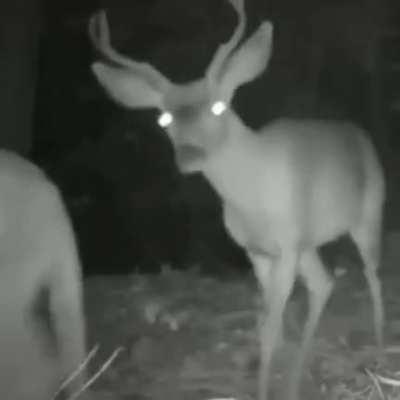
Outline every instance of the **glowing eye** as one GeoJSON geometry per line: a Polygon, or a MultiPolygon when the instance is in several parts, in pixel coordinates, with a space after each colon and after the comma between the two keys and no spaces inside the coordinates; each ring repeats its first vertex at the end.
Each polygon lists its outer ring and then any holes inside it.
{"type": "Polygon", "coordinates": [[[169,112],[164,112],[159,116],[158,120],[158,124],[162,127],[165,128],[170,125],[173,121],[173,117],[171,113],[169,112]]]}
{"type": "Polygon", "coordinates": [[[225,103],[222,101],[218,101],[214,103],[211,108],[212,113],[217,116],[221,115],[226,109],[227,108],[225,103]]]}

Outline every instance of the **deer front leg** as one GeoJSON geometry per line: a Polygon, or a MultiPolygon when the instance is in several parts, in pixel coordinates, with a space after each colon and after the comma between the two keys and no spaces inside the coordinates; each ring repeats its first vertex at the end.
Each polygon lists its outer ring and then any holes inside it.
{"type": "Polygon", "coordinates": [[[281,251],[279,257],[272,258],[265,254],[250,252],[249,257],[253,264],[256,275],[262,291],[264,310],[264,317],[260,329],[259,336],[261,347],[260,364],[258,382],[258,400],[267,400],[268,394],[268,379],[270,378],[272,357],[278,341],[282,333],[282,325],[284,309],[293,287],[296,275],[296,268],[298,260],[298,251],[291,249],[281,251]]]}
{"type": "Polygon", "coordinates": [[[323,264],[316,250],[309,250],[303,252],[300,259],[300,275],[308,291],[309,305],[308,317],[304,328],[301,346],[297,357],[292,369],[288,389],[289,394],[288,397],[292,399],[297,397],[300,389],[300,384],[305,365],[319,320],[326,304],[332,292],[334,284],[334,280],[325,269],[323,264]]]}

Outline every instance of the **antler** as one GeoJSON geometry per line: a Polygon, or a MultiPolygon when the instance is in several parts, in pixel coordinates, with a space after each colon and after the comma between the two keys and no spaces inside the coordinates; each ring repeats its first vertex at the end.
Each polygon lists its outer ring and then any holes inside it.
{"type": "Polygon", "coordinates": [[[219,46],[208,68],[207,72],[207,76],[213,78],[217,77],[223,65],[237,45],[243,36],[246,24],[246,17],[244,9],[244,0],[229,0],[229,1],[235,10],[238,15],[238,24],[236,28],[229,41],[219,46]]]}
{"type": "Polygon", "coordinates": [[[105,10],[100,10],[90,18],[88,30],[89,30],[89,36],[96,49],[107,58],[121,67],[127,68],[136,74],[140,75],[150,84],[157,89],[164,90],[170,83],[167,78],[163,76],[160,72],[147,63],[141,62],[137,62],[123,55],[113,48],[111,44],[109,27],[105,10]]]}

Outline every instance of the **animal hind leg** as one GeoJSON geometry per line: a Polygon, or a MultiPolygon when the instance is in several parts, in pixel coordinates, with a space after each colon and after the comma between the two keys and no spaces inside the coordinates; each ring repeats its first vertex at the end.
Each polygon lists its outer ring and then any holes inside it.
{"type": "MultiPolygon", "coordinates": [[[[68,223],[58,227],[58,234],[53,242],[54,250],[54,256],[50,282],[50,310],[58,346],[58,355],[60,362],[63,377],[65,378],[75,371],[84,360],[86,353],[86,337],[85,322],[83,308],[83,301],[81,268],[76,246],[72,230],[68,223]]],[[[86,377],[85,372],[82,372],[72,383],[67,392],[74,392],[81,387],[86,377]]]]}
{"type": "Polygon", "coordinates": [[[382,352],[383,348],[384,311],[381,284],[378,274],[378,270],[380,262],[382,220],[383,204],[384,195],[382,190],[378,190],[374,186],[373,191],[371,188],[365,197],[361,212],[361,217],[358,224],[353,227],[350,231],[350,235],[357,247],[364,265],[364,272],[370,291],[373,309],[374,327],[378,348],[382,352]]]}
{"type": "Polygon", "coordinates": [[[359,251],[361,257],[364,264],[364,273],[370,291],[373,309],[375,334],[379,350],[383,351],[384,333],[383,335],[384,323],[384,309],[382,295],[381,283],[378,275],[378,271],[380,259],[381,231],[381,216],[367,215],[359,226],[355,229],[351,230],[350,234],[359,251]]]}

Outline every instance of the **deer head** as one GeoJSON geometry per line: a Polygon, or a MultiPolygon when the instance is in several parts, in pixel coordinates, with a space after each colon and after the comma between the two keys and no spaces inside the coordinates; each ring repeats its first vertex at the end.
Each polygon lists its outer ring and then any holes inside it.
{"type": "Polygon", "coordinates": [[[246,23],[243,0],[229,0],[238,15],[238,24],[229,41],[219,46],[212,59],[203,78],[184,84],[175,84],[149,64],[132,60],[117,52],[111,45],[109,29],[105,12],[101,11],[92,16],[89,25],[89,34],[94,45],[113,65],[96,61],[92,66],[92,70],[100,83],[114,100],[126,107],[133,109],[144,108],[156,108],[160,110],[158,124],[166,130],[175,148],[177,163],[182,172],[190,172],[201,171],[207,159],[224,147],[230,135],[237,133],[238,129],[231,126],[236,117],[230,108],[232,99],[238,87],[256,78],[266,67],[271,54],[272,42],[272,24],[266,20],[239,48],[238,45],[244,34],[246,23]]]}

